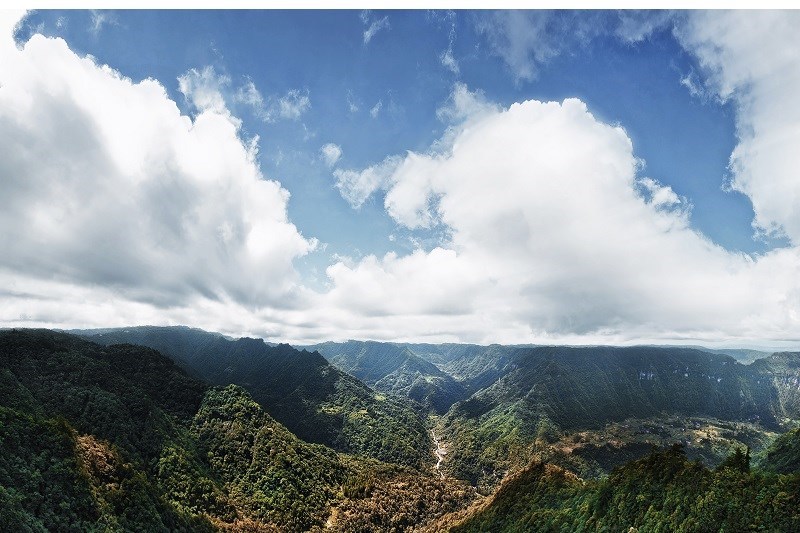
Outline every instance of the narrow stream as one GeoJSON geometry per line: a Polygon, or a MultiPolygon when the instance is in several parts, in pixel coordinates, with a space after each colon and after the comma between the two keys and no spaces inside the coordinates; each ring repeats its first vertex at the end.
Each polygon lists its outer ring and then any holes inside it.
{"type": "Polygon", "coordinates": [[[447,453],[441,442],[437,437],[434,430],[432,428],[431,432],[434,443],[436,445],[436,449],[434,453],[437,458],[437,462],[435,468],[440,475],[443,480],[445,478],[444,473],[440,470],[440,466],[444,459],[447,453]]]}

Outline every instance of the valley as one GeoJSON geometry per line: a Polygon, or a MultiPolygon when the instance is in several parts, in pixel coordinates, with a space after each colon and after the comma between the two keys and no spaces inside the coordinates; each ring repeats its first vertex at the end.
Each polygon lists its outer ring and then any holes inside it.
{"type": "MultiPolygon", "coordinates": [[[[81,330],[79,336],[42,330],[0,331],[2,441],[7,458],[0,467],[0,495],[11,523],[51,525],[64,518],[54,504],[60,498],[71,503],[65,508],[93,523],[99,520],[123,531],[142,523],[173,530],[284,531],[483,531],[490,523],[510,532],[535,519],[540,524],[649,524],[664,520],[632,509],[615,518],[599,503],[607,492],[617,499],[614,475],[635,484],[652,469],[667,468],[684,472],[675,480],[651,480],[701,498],[691,476],[704,491],[719,490],[721,468],[735,460],[743,480],[769,493],[780,483],[796,484],[800,462],[795,428],[800,417],[800,354],[767,354],[746,365],[726,354],[692,348],[433,345],[347,342],[300,347],[267,344],[260,339],[234,339],[187,327],[137,327],[97,331],[81,330]],[[19,476],[24,462],[35,475],[49,475],[40,461],[63,464],[65,495],[45,494],[19,476]],[[118,498],[135,498],[146,506],[133,517],[118,498]]],[[[800,520],[787,506],[778,508],[782,520],[800,520]]]]}
{"type": "Polygon", "coordinates": [[[800,10],[761,5],[621,6],[503,5],[356,5],[313,2],[187,6],[36,6],[11,2],[0,19],[0,533],[800,533],[800,105],[800,10]]]}

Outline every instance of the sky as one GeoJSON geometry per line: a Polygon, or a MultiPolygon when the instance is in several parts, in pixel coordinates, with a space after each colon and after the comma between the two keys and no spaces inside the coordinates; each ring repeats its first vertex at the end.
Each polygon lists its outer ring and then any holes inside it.
{"type": "Polygon", "coordinates": [[[440,342],[606,344],[671,343],[740,346],[800,347],[800,54],[799,11],[324,11],[69,11],[0,12],[0,326],[73,328],[182,324],[226,333],[292,342],[355,339],[440,342]]]}

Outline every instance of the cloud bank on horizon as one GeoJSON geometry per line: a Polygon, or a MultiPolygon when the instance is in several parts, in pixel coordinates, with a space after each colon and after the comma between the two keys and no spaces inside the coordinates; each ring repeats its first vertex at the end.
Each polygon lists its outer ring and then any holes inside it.
{"type": "MultiPolygon", "coordinates": [[[[445,125],[441,136],[425,147],[391,154],[364,167],[348,166],[340,138],[314,146],[313,157],[323,163],[340,195],[356,212],[371,202],[381,207],[399,230],[411,235],[440,234],[434,245],[334,259],[325,267],[325,288],[313,287],[295,265],[325,245],[289,218],[289,191],[278,181],[265,176],[258,162],[259,149],[268,142],[251,135],[231,106],[245,104],[266,122],[297,119],[315,105],[307,90],[289,88],[282,97],[264,98],[250,79],[233,91],[231,79],[204,65],[186,71],[177,83],[189,112],[183,112],[159,79],[130,80],[125,74],[72,50],[65,40],[36,34],[19,46],[12,37],[20,15],[0,16],[0,190],[3,198],[0,269],[1,326],[77,327],[180,323],[235,334],[246,333],[293,341],[348,338],[480,342],[795,342],[800,335],[800,112],[793,103],[800,91],[800,16],[795,12],[692,12],[623,19],[612,37],[634,44],[667,27],[685,52],[695,57],[705,93],[736,108],[737,143],[730,159],[730,187],[752,200],[756,232],[785,238],[788,244],[757,255],[731,251],[715,243],[692,225],[692,200],[675,193],[666,176],[649,177],[624,124],[606,123],[580,98],[549,101],[526,99],[504,107],[457,79],[435,115],[445,125]]],[[[506,64],[512,83],[531,81],[558,53],[563,21],[501,11],[475,23],[492,55],[506,64]]],[[[363,15],[363,46],[390,23],[386,16],[363,15]]],[[[587,30],[576,34],[574,47],[588,46],[598,35],[587,30]]],[[[444,28],[451,58],[457,37],[454,23],[444,28]]]]}

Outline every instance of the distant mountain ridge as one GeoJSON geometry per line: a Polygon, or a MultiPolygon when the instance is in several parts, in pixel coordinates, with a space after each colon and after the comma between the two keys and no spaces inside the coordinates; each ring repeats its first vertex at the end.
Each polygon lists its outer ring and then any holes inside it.
{"type": "Polygon", "coordinates": [[[349,341],[344,343],[329,342],[308,346],[308,349],[318,351],[332,364],[341,370],[354,376],[379,391],[409,398],[443,415],[453,403],[464,399],[469,395],[466,387],[432,363],[416,355],[407,345],[366,341],[349,341]]]}
{"type": "MultiPolygon", "coordinates": [[[[389,393],[408,397],[429,407],[441,414],[454,403],[492,384],[506,373],[516,354],[524,350],[549,348],[543,345],[484,345],[449,343],[438,344],[424,343],[401,343],[351,340],[343,342],[328,342],[298,347],[318,351],[338,368],[357,377],[374,388],[389,393]]],[[[772,352],[749,349],[708,348],[700,346],[652,346],[634,346],[629,348],[655,348],[665,350],[692,349],[709,353],[730,356],[744,365],[769,356],[772,352]]],[[[573,346],[568,348],[583,350],[589,349],[626,348],[602,346],[573,346]]]]}

